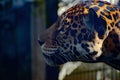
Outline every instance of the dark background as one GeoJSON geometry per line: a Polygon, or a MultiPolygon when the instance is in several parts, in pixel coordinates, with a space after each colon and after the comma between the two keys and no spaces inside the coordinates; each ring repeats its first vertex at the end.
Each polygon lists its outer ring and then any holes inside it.
{"type": "MultiPolygon", "coordinates": [[[[58,0],[46,0],[46,27],[48,28],[57,20],[58,16],[57,17],[58,4],[58,0]]],[[[47,65],[46,66],[46,80],[57,80],[58,78],[59,68],[57,67],[51,67],[47,65]]]]}
{"type": "MultiPolygon", "coordinates": [[[[20,5],[14,3],[13,0],[2,0],[4,1],[0,1],[0,80],[32,80],[32,54],[35,54],[33,53],[31,47],[32,49],[31,42],[32,44],[31,35],[33,34],[31,29],[32,25],[31,26],[32,21],[33,21],[31,17],[32,11],[32,7],[35,7],[35,3],[33,2],[24,2],[24,4],[20,5]]],[[[46,5],[45,11],[46,19],[46,28],[47,28],[57,20],[57,8],[58,0],[46,0],[45,7],[46,5]]],[[[45,67],[45,80],[57,80],[58,78],[58,67],[51,67],[46,64],[45,67]]],[[[38,0],[41,1],[43,0],[38,0]]]]}
{"type": "Polygon", "coordinates": [[[0,3],[0,80],[31,80],[31,56],[30,37],[31,37],[30,34],[30,16],[31,8],[30,10],[31,3],[27,3],[22,6],[14,7],[12,1],[8,0],[10,1],[3,2],[5,3],[0,3]]]}

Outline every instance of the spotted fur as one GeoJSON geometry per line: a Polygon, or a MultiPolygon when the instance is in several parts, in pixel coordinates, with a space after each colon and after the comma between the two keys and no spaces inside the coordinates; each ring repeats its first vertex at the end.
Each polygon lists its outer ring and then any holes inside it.
{"type": "Polygon", "coordinates": [[[82,2],[72,7],[63,13],[53,25],[42,34],[40,36],[39,42],[42,47],[41,46],[43,54],[47,63],[51,65],[59,65],[69,61],[75,61],[92,62],[90,63],[99,62],[103,62],[119,70],[120,70],[120,7],[109,3],[105,1],[94,1],[90,2],[87,1],[83,2],[82,2]]]}

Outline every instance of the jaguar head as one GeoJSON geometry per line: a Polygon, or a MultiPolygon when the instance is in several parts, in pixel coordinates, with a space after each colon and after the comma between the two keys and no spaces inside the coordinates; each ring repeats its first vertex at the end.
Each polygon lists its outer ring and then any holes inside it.
{"type": "Polygon", "coordinates": [[[89,9],[89,10],[87,14],[81,13],[78,14],[74,12],[69,12],[69,10],[62,15],[54,24],[40,35],[39,39],[39,43],[41,46],[42,52],[45,60],[47,64],[52,65],[59,65],[69,61],[81,61],[88,62],[95,61],[101,56],[102,52],[102,47],[103,41],[105,37],[106,33],[106,23],[104,19],[100,16],[99,18],[97,14],[93,9],[89,9]]]}
{"type": "Polygon", "coordinates": [[[67,49],[67,45],[68,46],[70,45],[65,43],[69,43],[63,38],[64,36],[63,32],[61,35],[61,30],[57,29],[59,28],[59,23],[57,22],[55,23],[49,28],[43,32],[40,36],[38,42],[39,40],[39,43],[41,46],[42,53],[47,64],[52,65],[50,66],[55,65],[53,66],[58,65],[59,65],[69,61],[71,61],[73,56],[72,55],[68,55],[72,53],[70,51],[72,50],[67,49]]]}

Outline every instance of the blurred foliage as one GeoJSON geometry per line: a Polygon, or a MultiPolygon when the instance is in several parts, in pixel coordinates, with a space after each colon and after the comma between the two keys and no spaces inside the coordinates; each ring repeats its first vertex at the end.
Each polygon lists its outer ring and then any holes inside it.
{"type": "Polygon", "coordinates": [[[12,7],[12,1],[8,0],[9,1],[0,0],[0,13],[2,11],[6,11],[11,9],[12,7]]]}

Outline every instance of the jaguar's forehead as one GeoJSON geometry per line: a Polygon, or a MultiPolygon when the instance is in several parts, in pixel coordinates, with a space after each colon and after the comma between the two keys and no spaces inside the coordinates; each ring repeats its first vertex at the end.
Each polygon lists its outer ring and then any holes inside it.
{"type": "MultiPolygon", "coordinates": [[[[94,42],[94,46],[92,43],[89,44],[89,49],[81,45],[85,50],[86,48],[86,51],[90,52],[90,50],[95,50],[101,53],[100,51],[101,51],[102,44],[104,40],[105,40],[109,33],[113,28],[115,23],[118,18],[118,16],[120,16],[119,8],[105,1],[99,1],[93,2],[95,1],[90,2],[87,1],[80,3],[72,7],[66,11],[61,15],[59,25],[60,23],[58,30],[59,30],[61,35],[62,35],[62,39],[64,42],[64,40],[68,43],[62,43],[62,47],[65,47],[66,50],[66,47],[69,47],[65,45],[70,44],[71,44],[71,46],[69,45],[70,50],[75,50],[74,44],[75,46],[78,42],[78,44],[82,44],[81,41],[84,43],[85,42],[88,46],[88,42],[93,42],[94,42]],[[94,10],[94,11],[97,16],[92,16],[96,19],[93,20],[97,20],[96,24],[94,28],[94,29],[89,30],[88,26],[85,25],[83,18],[86,16],[88,16],[89,12],[90,9],[94,10]],[[90,47],[90,45],[92,45],[95,47],[90,47]],[[96,41],[97,36],[98,38],[96,41]],[[99,49],[96,48],[98,47],[99,49]],[[94,31],[95,29],[95,33],[94,31]]],[[[57,37],[58,42],[60,42],[59,40],[61,39],[58,39],[59,35],[57,37]]]]}
{"type": "Polygon", "coordinates": [[[102,28],[98,30],[95,30],[99,33],[98,34],[102,35],[101,39],[103,38],[103,34],[109,35],[108,34],[112,29],[114,25],[114,22],[119,18],[120,14],[120,9],[116,6],[105,1],[98,1],[94,2],[96,1],[88,2],[90,1],[84,1],[86,2],[82,2],[72,7],[67,10],[61,15],[59,19],[59,23],[58,30],[64,31],[68,30],[69,26],[72,29],[76,29],[78,31],[83,28],[86,27],[83,20],[84,16],[88,15],[90,9],[93,9],[95,13],[98,16],[94,17],[97,19],[95,20],[98,20],[97,17],[101,18],[101,21],[98,22],[104,21],[103,22],[98,24],[104,24],[103,29],[102,28]],[[100,31],[101,30],[103,31],[100,31]]]}
{"type": "Polygon", "coordinates": [[[89,9],[91,9],[91,8],[95,11],[98,16],[103,16],[104,19],[109,21],[108,22],[108,23],[112,23],[115,19],[116,21],[116,16],[119,15],[120,15],[120,14],[117,13],[119,13],[119,9],[118,6],[116,6],[112,4],[108,3],[110,2],[102,1],[95,1],[97,2],[93,1],[89,2],[90,1],[84,1],[86,2],[82,2],[72,7],[67,10],[62,14],[60,19],[62,20],[60,21],[65,21],[67,23],[68,22],[73,23],[73,21],[80,21],[78,19],[79,17],[82,18],[82,16],[88,14],[89,9]],[[113,16],[113,17],[110,16],[114,15],[113,16]]]}

